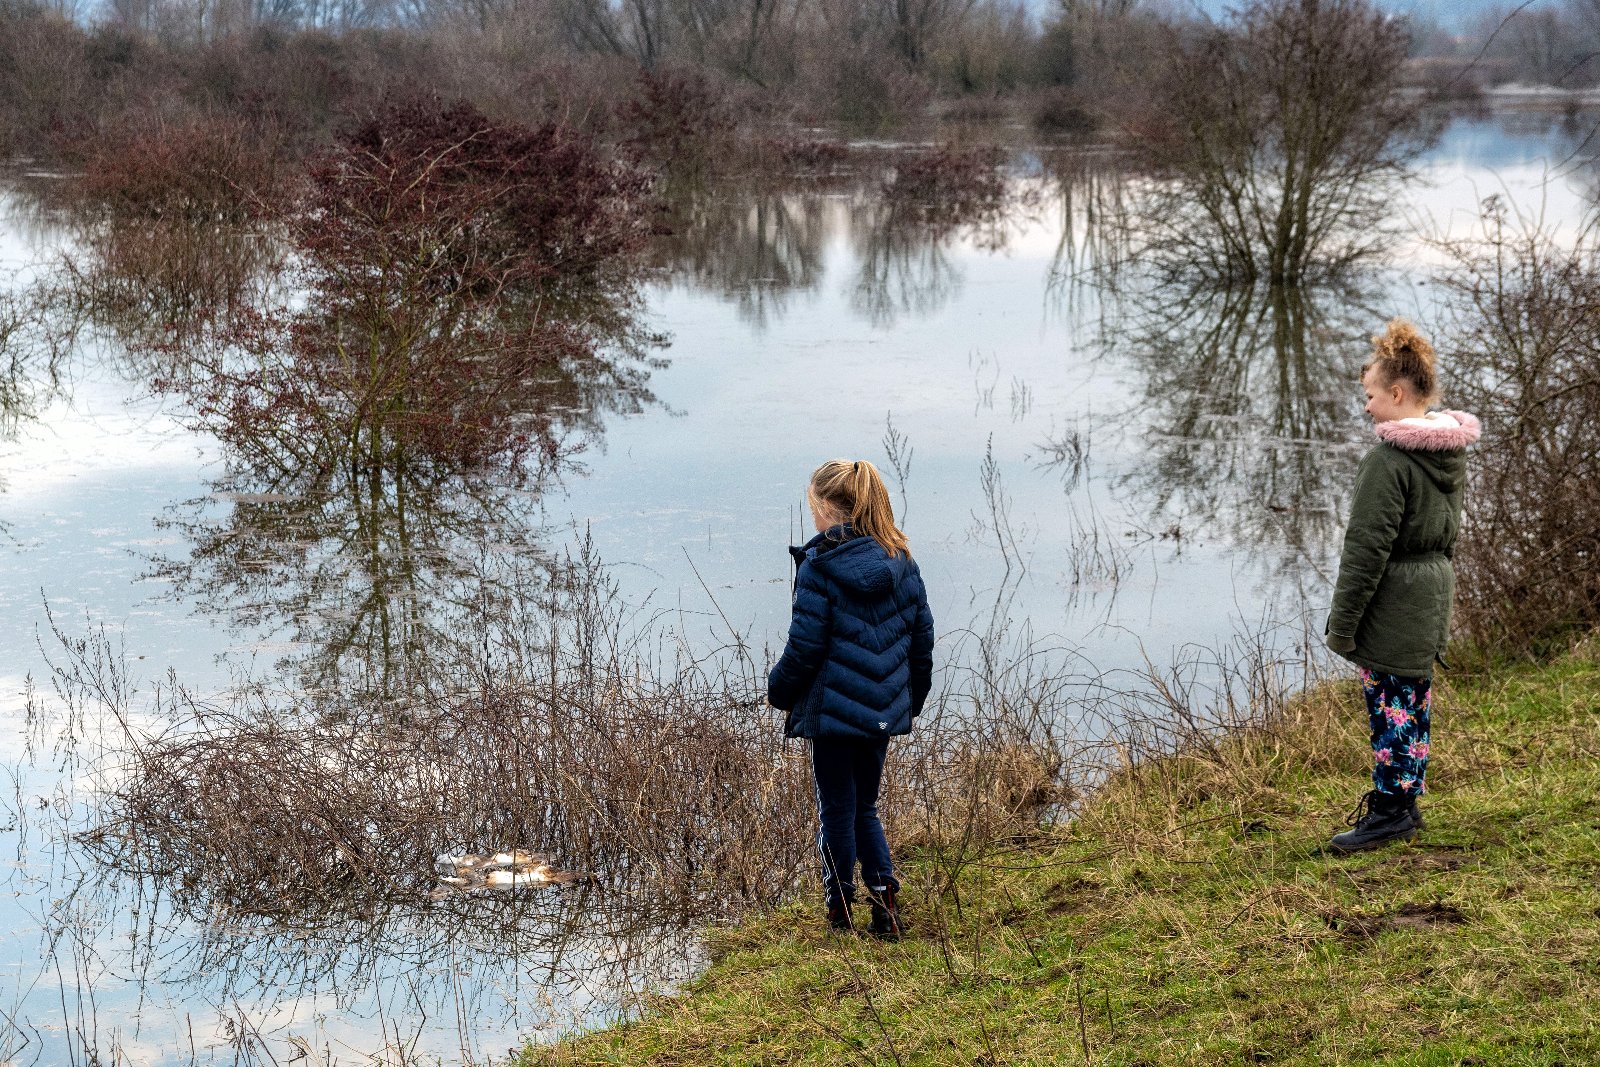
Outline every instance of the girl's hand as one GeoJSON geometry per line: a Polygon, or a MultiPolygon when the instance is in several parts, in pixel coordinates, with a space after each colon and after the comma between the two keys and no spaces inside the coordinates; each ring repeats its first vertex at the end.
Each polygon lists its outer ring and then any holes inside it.
{"type": "Polygon", "coordinates": [[[1353,651],[1357,645],[1353,636],[1330,633],[1326,634],[1325,641],[1328,648],[1337,653],[1343,654],[1353,651]]]}

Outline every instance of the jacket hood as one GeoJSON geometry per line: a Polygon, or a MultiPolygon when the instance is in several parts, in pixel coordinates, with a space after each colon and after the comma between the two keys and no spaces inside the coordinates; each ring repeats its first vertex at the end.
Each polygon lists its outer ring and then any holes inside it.
{"type": "Polygon", "coordinates": [[[1440,413],[1432,413],[1426,418],[1394,420],[1376,424],[1375,431],[1381,440],[1404,454],[1428,475],[1441,492],[1452,493],[1461,489],[1465,482],[1466,467],[1465,448],[1480,438],[1480,420],[1467,412],[1447,411],[1440,413]]]}
{"type": "Polygon", "coordinates": [[[1374,429],[1379,438],[1396,447],[1409,451],[1439,452],[1462,449],[1479,440],[1481,433],[1480,421],[1472,414],[1461,411],[1449,411],[1430,413],[1427,417],[1392,420],[1375,424],[1374,429]]]}
{"type": "Polygon", "coordinates": [[[905,565],[904,558],[891,558],[873,537],[857,534],[847,525],[833,527],[815,536],[799,549],[790,549],[797,559],[806,558],[825,575],[851,591],[873,597],[886,595],[893,589],[897,578],[905,565]]]}

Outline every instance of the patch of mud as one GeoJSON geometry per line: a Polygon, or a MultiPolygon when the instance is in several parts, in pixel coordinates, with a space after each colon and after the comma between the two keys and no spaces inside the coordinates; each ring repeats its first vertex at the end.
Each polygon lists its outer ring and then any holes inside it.
{"type": "Polygon", "coordinates": [[[1409,872],[1431,871],[1435,870],[1454,871],[1477,862],[1473,856],[1463,854],[1459,849],[1436,847],[1431,849],[1411,848],[1383,860],[1376,866],[1393,868],[1409,872]]]}
{"type": "Polygon", "coordinates": [[[1356,883],[1366,889],[1393,883],[1396,877],[1410,884],[1430,874],[1454,872],[1479,863],[1476,858],[1449,846],[1424,848],[1413,847],[1398,851],[1351,875],[1356,883]]]}
{"type": "Polygon", "coordinates": [[[1469,917],[1456,906],[1438,901],[1427,903],[1410,903],[1379,915],[1346,914],[1335,911],[1322,912],[1322,917],[1329,927],[1349,940],[1370,940],[1386,930],[1426,930],[1444,926],[1461,926],[1470,922],[1469,917]]]}

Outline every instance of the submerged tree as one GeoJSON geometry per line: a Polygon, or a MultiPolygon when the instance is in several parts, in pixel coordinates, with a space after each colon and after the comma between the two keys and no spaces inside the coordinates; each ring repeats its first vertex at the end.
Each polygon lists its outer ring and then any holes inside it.
{"type": "Polygon", "coordinates": [[[393,450],[458,466],[553,455],[560,437],[551,431],[562,411],[585,410],[604,396],[643,392],[641,361],[654,340],[637,326],[636,254],[649,234],[646,177],[601,155],[589,139],[558,124],[534,129],[492,121],[470,106],[391,105],[311,166],[307,191],[280,218],[295,256],[292,280],[304,303],[236,315],[220,325],[195,373],[181,373],[172,380],[195,400],[202,421],[228,443],[297,466],[339,461],[380,470],[393,450]]]}
{"type": "Polygon", "coordinates": [[[190,559],[160,563],[160,572],[242,625],[292,629],[307,685],[396,696],[430,677],[427,658],[449,656],[463,615],[496,609],[503,600],[502,578],[538,555],[527,484],[602,432],[604,414],[647,405],[648,335],[636,323],[638,253],[650,230],[642,175],[601,155],[587,138],[554,124],[538,129],[494,123],[470,107],[394,106],[362,126],[308,171],[305,194],[274,215],[295,255],[288,273],[298,304],[218,313],[207,331],[171,334],[172,369],[166,383],[194,401],[199,423],[228,445],[224,474],[214,488],[236,502],[231,516],[219,517],[203,506],[173,520],[193,541],[190,559]]]}
{"type": "Polygon", "coordinates": [[[1398,91],[1409,39],[1403,24],[1362,0],[1252,0],[1229,25],[1208,26],[1186,37],[1175,29],[1168,62],[1156,85],[1152,117],[1136,132],[1140,150],[1157,178],[1143,217],[1159,260],[1174,270],[1232,282],[1286,284],[1345,266],[1378,247],[1388,193],[1427,139],[1418,105],[1398,91]]]}

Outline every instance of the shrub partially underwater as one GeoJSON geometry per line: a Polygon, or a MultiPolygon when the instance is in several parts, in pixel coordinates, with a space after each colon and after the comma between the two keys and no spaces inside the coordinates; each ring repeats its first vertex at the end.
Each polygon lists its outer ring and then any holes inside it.
{"type": "Polygon", "coordinates": [[[96,136],[87,146],[82,174],[75,183],[80,197],[118,218],[233,224],[246,223],[290,195],[291,172],[274,130],[231,117],[211,117],[172,123],[156,121],[129,124],[96,136]]]}
{"type": "MultiPolygon", "coordinates": [[[[198,909],[307,922],[472,905],[471,894],[431,903],[436,856],[518,849],[552,854],[561,867],[592,878],[532,895],[580,893],[618,934],[721,920],[800,892],[818,877],[814,801],[806,746],[782,739],[779,714],[764,705],[764,664],[741,643],[697,655],[658,620],[639,619],[621,602],[598,563],[586,556],[567,561],[530,590],[530,600],[480,624],[469,642],[484,650],[475,660],[449,655],[412,674],[413,691],[346,699],[337,686],[288,696],[254,685],[206,702],[167,688],[150,728],[135,727],[132,688],[78,644],[58,674],[63,689],[110,707],[126,732],[112,745],[94,828],[83,838],[105,864],[181,888],[198,909]]],[[[893,841],[922,858],[932,899],[950,890],[963,870],[1058,825],[1107,774],[1184,745],[1204,754],[1206,741],[1281,714],[1293,673],[1257,650],[1218,659],[1190,658],[1168,672],[1119,678],[1071,670],[1068,654],[994,633],[953,637],[953,661],[914,734],[895,743],[881,807],[893,841]]]]}
{"type": "Polygon", "coordinates": [[[467,105],[391,104],[309,167],[306,193],[271,216],[293,254],[286,282],[305,298],[291,305],[250,308],[216,320],[203,339],[177,333],[170,348],[172,373],[160,383],[189,397],[200,424],[231,445],[247,448],[269,430],[289,445],[309,449],[307,442],[337,442],[335,451],[380,465],[387,447],[425,454],[459,466],[551,455],[556,446],[552,410],[581,405],[591,384],[637,386],[646,352],[658,341],[637,324],[636,256],[649,234],[646,175],[607,158],[589,137],[555,123],[535,128],[493,121],[467,105]]]}
{"type": "Polygon", "coordinates": [[[894,158],[894,172],[882,187],[883,198],[890,205],[915,214],[921,221],[933,226],[968,224],[996,219],[1008,205],[1008,184],[1001,168],[1005,157],[1000,149],[984,146],[967,148],[945,145],[920,154],[903,153],[894,158]]]}

